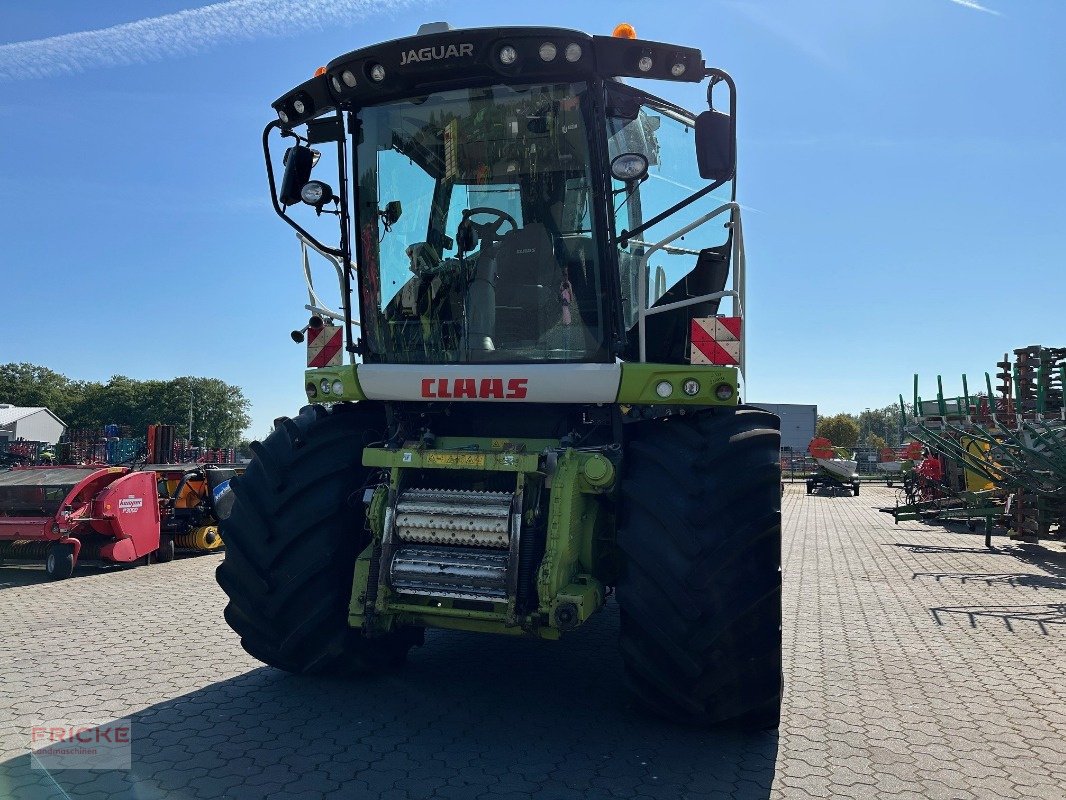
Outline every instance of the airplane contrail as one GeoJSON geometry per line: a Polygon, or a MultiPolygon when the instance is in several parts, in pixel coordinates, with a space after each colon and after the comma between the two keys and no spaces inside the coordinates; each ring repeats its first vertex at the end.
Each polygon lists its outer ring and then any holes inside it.
{"type": "Polygon", "coordinates": [[[79,73],[92,68],[142,64],[204,51],[227,41],[247,41],[264,37],[277,37],[333,25],[341,25],[410,5],[412,0],[228,0],[209,5],[107,27],[0,45],[0,83],[29,78],[42,78],[79,73]]]}
{"type": "Polygon", "coordinates": [[[989,8],[982,5],[974,0],[948,0],[951,2],[964,7],[990,14],[992,15],[1001,16],[1001,12],[989,8]]]}

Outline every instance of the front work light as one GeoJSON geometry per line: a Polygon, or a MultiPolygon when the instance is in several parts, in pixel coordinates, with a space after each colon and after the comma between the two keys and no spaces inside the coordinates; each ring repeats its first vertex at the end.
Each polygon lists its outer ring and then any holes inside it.
{"type": "Polygon", "coordinates": [[[733,387],[729,384],[725,383],[721,383],[716,386],[715,391],[715,395],[718,400],[724,402],[729,400],[733,397],[734,391],[733,387]]]}
{"type": "Polygon", "coordinates": [[[306,204],[316,208],[320,208],[333,199],[333,194],[331,189],[328,185],[321,181],[313,180],[305,184],[300,191],[301,200],[306,204]]]}
{"type": "Polygon", "coordinates": [[[369,74],[372,80],[376,82],[381,82],[385,77],[385,68],[380,64],[375,64],[369,69],[369,74]]]}
{"type": "Polygon", "coordinates": [[[614,158],[611,163],[611,174],[617,180],[623,182],[629,182],[641,180],[647,174],[649,166],[648,160],[643,154],[635,153],[625,153],[614,158]]]}
{"type": "Polygon", "coordinates": [[[543,61],[548,62],[553,61],[557,55],[557,49],[554,43],[546,42],[540,46],[539,53],[540,56],[543,61]]]}
{"type": "Polygon", "coordinates": [[[673,385],[668,381],[664,380],[659,382],[658,382],[655,388],[656,394],[661,398],[668,398],[673,392],[673,385]]]}
{"type": "Polygon", "coordinates": [[[320,383],[320,388],[323,394],[330,394],[331,390],[331,381],[327,378],[323,378],[320,383]]]}
{"type": "Polygon", "coordinates": [[[498,56],[500,62],[505,65],[512,65],[517,61],[518,55],[517,51],[512,45],[505,45],[500,50],[498,56]]]}

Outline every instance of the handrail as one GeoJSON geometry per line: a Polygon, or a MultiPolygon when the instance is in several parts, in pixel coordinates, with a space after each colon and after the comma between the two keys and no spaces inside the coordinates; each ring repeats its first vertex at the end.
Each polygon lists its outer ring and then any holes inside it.
{"type": "MultiPolygon", "coordinates": [[[[646,317],[659,313],[727,297],[733,301],[733,315],[743,318],[745,312],[746,290],[746,267],[740,205],[734,201],[719,206],[656,243],[649,246],[642,255],[638,268],[639,281],[637,318],[640,362],[646,361],[646,317]],[[727,211],[731,212],[728,226],[732,227],[733,235],[731,264],[732,284],[731,289],[651,308],[647,307],[648,282],[650,277],[648,262],[651,254],[659,250],[669,252],[667,248],[670,243],[727,211]]],[[[741,376],[745,378],[746,356],[746,336],[741,333],[739,355],[739,369],[741,376]]]]}
{"type": "MultiPolygon", "coordinates": [[[[660,248],[666,253],[673,255],[699,255],[702,251],[694,249],[674,246],[664,246],[660,248]]],[[[644,247],[650,247],[653,243],[644,240],[636,239],[630,239],[629,243],[644,247]]]]}
{"type": "MultiPolygon", "coordinates": [[[[328,260],[335,268],[339,284],[343,294],[343,265],[339,258],[321,249],[297,231],[297,237],[301,244],[302,260],[302,267],[310,301],[305,308],[313,313],[334,319],[345,319],[345,308],[342,299],[341,312],[333,311],[318,295],[314,289],[307,249],[311,248],[328,260]]],[[[359,321],[353,319],[352,323],[358,325],[359,321]]]]}

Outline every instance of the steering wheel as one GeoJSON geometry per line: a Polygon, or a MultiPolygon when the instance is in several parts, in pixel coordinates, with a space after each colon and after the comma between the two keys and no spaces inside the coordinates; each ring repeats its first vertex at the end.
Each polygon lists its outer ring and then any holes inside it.
{"type": "Polygon", "coordinates": [[[511,215],[501,210],[489,207],[476,207],[463,212],[463,218],[473,229],[477,236],[479,241],[494,241],[500,238],[499,230],[503,223],[509,223],[513,231],[519,227],[511,215]],[[470,217],[478,214],[489,214],[494,215],[498,218],[493,222],[481,223],[474,222],[470,217]]]}

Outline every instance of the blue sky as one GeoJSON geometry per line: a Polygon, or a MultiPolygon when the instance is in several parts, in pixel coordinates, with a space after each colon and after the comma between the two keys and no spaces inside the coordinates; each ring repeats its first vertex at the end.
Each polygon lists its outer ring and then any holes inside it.
{"type": "MultiPolygon", "coordinates": [[[[206,374],[240,385],[253,402],[251,435],[265,435],[273,418],[300,408],[304,352],[287,335],[307,317],[295,238],[268,207],[259,138],[272,100],[335,56],[365,44],[412,34],[421,22],[447,18],[455,27],[553,23],[607,34],[619,20],[633,23],[642,38],[699,46],[709,62],[731,71],[739,84],[739,199],[748,207],[748,327],[749,397],[768,402],[817,403],[823,413],[885,405],[908,390],[916,370],[930,396],[939,370],[953,391],[964,370],[972,383],[1007,350],[1035,343],[1064,345],[1062,261],[1066,246],[1066,106],[1063,88],[1066,5],[1059,0],[705,0],[698,2],[527,3],[243,0],[206,7],[175,0],[115,0],[105,3],[40,1],[0,4],[0,254],[0,361],[34,361],[77,378],[103,380],[115,372],[143,379],[206,374]],[[185,12],[110,32],[51,38],[185,12]]],[[[651,85],[650,89],[699,111],[702,93],[691,86],[651,85]]]]}

